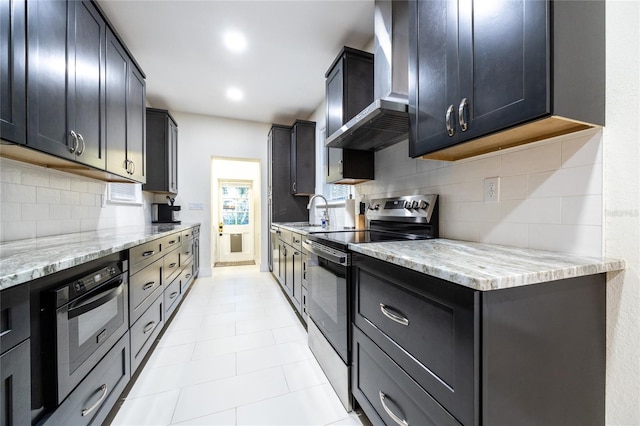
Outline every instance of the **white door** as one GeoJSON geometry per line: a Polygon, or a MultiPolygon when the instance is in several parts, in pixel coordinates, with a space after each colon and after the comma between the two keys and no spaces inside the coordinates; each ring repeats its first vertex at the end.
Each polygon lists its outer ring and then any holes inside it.
{"type": "Polygon", "coordinates": [[[219,257],[218,262],[237,262],[254,260],[254,237],[253,233],[254,225],[254,209],[252,185],[252,181],[225,181],[219,180],[219,214],[220,222],[218,226],[218,251],[219,257]]]}

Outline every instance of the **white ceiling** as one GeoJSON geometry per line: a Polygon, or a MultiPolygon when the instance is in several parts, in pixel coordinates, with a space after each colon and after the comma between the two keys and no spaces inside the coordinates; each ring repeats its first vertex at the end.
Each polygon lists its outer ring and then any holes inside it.
{"type": "Polygon", "coordinates": [[[99,0],[100,5],[147,76],[147,100],[151,106],[176,111],[272,123],[290,124],[297,118],[307,118],[320,104],[325,97],[324,75],[343,45],[363,49],[373,39],[373,0],[221,1],[191,1],[187,0],[153,1],[99,0]],[[243,31],[248,41],[248,48],[242,53],[233,53],[224,46],[223,37],[226,30],[243,31]],[[232,86],[244,91],[244,100],[235,102],[226,98],[226,90],[232,86]]]}

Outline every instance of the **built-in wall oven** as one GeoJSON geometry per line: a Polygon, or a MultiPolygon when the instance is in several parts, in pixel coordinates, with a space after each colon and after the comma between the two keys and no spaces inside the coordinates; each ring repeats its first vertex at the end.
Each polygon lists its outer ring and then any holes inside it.
{"type": "Polygon", "coordinates": [[[127,260],[113,260],[95,264],[94,269],[86,270],[75,276],[40,291],[32,298],[38,306],[32,306],[32,323],[35,319],[35,328],[32,333],[36,338],[33,345],[32,382],[32,408],[44,407],[45,412],[59,405],[99,362],[115,344],[128,330],[128,303],[127,260]]]}
{"type": "Polygon", "coordinates": [[[346,409],[351,410],[350,370],[351,360],[351,324],[352,320],[351,305],[351,255],[348,244],[438,238],[438,196],[432,195],[415,195],[371,200],[367,211],[368,229],[308,234],[302,246],[308,253],[307,269],[309,292],[307,303],[310,321],[308,321],[308,338],[309,346],[346,409]]]}

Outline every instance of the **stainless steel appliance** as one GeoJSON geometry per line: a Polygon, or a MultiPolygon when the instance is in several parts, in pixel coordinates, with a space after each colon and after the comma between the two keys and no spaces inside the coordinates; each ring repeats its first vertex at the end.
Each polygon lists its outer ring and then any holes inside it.
{"type": "Polygon", "coordinates": [[[415,195],[371,200],[366,213],[369,226],[366,230],[343,231],[309,234],[303,244],[308,253],[307,269],[309,286],[308,307],[309,318],[308,325],[309,346],[346,409],[351,410],[350,383],[351,349],[351,316],[350,308],[351,282],[351,255],[348,245],[361,243],[438,238],[439,217],[438,212],[438,195],[415,195]]]}
{"type": "Polygon", "coordinates": [[[127,268],[126,261],[110,263],[74,279],[42,295],[40,326],[42,330],[42,343],[38,344],[43,355],[42,364],[42,398],[45,405],[56,405],[61,403],[124,334],[128,328],[127,268]]]}

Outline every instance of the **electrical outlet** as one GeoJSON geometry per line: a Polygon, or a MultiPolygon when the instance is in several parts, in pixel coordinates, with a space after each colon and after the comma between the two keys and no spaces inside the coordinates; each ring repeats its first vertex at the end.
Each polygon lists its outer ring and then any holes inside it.
{"type": "Polygon", "coordinates": [[[484,202],[499,202],[500,194],[500,177],[492,177],[484,179],[484,202]]]}

